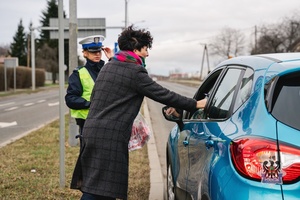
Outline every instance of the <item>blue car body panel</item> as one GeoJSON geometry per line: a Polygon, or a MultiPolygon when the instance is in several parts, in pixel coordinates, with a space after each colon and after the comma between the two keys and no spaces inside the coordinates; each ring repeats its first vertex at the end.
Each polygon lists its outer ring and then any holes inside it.
{"type": "Polygon", "coordinates": [[[217,121],[205,120],[183,120],[184,125],[181,131],[177,125],[172,130],[168,140],[168,153],[169,161],[172,167],[172,172],[174,179],[174,184],[185,192],[192,199],[200,199],[205,196],[205,199],[218,200],[270,199],[271,200],[277,199],[291,200],[300,199],[300,181],[294,183],[281,185],[264,183],[248,179],[239,174],[232,163],[230,152],[230,145],[232,140],[243,137],[257,137],[264,138],[292,145],[300,149],[300,131],[290,127],[280,122],[268,112],[265,102],[265,84],[269,82],[272,78],[300,70],[300,54],[267,54],[263,55],[239,57],[227,60],[219,64],[216,68],[233,65],[244,66],[252,68],[254,72],[252,89],[249,98],[226,119],[217,121]]]}

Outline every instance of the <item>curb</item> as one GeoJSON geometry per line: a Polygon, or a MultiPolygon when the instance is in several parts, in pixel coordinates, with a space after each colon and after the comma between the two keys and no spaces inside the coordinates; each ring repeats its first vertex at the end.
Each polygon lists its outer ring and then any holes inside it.
{"type": "Polygon", "coordinates": [[[148,142],[147,141],[148,154],[150,169],[150,189],[149,200],[164,200],[163,196],[164,190],[163,192],[164,187],[162,173],[156,146],[155,137],[154,138],[151,122],[150,116],[148,108],[146,99],[144,99],[144,116],[146,121],[149,126],[152,133],[152,138],[151,136],[148,142]]]}

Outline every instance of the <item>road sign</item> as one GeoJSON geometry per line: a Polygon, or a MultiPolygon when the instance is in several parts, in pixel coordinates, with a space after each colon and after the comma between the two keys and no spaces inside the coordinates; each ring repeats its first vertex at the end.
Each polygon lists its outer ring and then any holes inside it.
{"type": "MultiPolygon", "coordinates": [[[[78,18],[77,21],[78,36],[79,38],[86,37],[90,35],[101,35],[106,36],[106,23],[105,18],[78,18]]],[[[50,27],[42,27],[41,29],[45,30],[49,29],[50,31],[50,38],[53,39],[58,39],[58,26],[59,22],[58,18],[50,18],[50,27]]],[[[65,17],[64,22],[64,39],[69,39],[69,19],[65,17]]]]}
{"type": "Polygon", "coordinates": [[[14,70],[14,92],[16,89],[16,67],[19,66],[18,58],[16,57],[8,57],[10,58],[5,58],[4,61],[4,77],[5,87],[5,91],[7,91],[7,72],[6,68],[13,68],[14,70]]]}

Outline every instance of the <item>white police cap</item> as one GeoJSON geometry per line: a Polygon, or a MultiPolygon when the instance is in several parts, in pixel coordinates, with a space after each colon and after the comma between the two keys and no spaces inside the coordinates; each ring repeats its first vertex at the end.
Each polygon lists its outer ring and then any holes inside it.
{"type": "Polygon", "coordinates": [[[94,36],[90,36],[83,38],[80,42],[79,40],[79,44],[82,44],[82,48],[85,50],[87,50],[91,52],[100,51],[101,51],[102,45],[103,47],[102,42],[104,41],[105,37],[102,35],[92,35],[94,36]]]}

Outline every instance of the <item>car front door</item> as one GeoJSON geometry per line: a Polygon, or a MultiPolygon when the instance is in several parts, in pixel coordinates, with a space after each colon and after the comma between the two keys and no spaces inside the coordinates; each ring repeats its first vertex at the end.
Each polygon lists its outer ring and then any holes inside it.
{"type": "Polygon", "coordinates": [[[201,114],[197,113],[189,114],[190,119],[185,121],[185,129],[190,129],[190,135],[187,136],[188,140],[188,159],[187,186],[187,190],[194,199],[200,199],[205,196],[210,197],[210,181],[211,167],[212,169],[223,151],[220,148],[220,144],[224,140],[219,136],[222,135],[222,130],[227,126],[229,115],[230,117],[234,104],[234,100],[237,94],[237,89],[241,80],[241,78],[244,73],[244,69],[236,66],[231,66],[222,70],[222,73],[219,72],[218,78],[214,80],[214,84],[204,82],[195,96],[197,100],[201,99],[203,91],[205,92],[208,99],[206,107],[201,114]]]}

